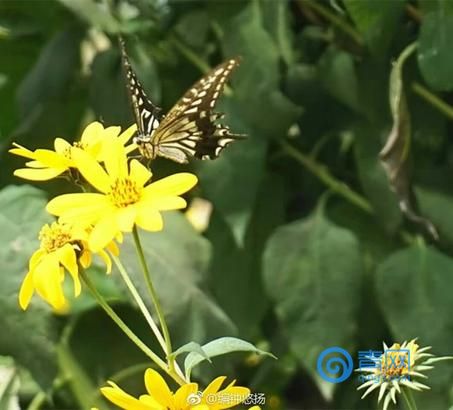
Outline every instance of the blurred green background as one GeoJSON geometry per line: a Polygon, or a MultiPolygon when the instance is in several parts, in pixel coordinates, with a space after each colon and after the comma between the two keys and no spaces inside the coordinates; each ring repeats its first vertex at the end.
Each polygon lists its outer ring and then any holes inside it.
{"type": "MultiPolygon", "coordinates": [[[[152,100],[167,111],[185,91],[209,69],[229,57],[242,55],[242,65],[232,74],[231,93],[220,100],[219,107],[233,131],[248,134],[248,139],[228,146],[218,160],[180,165],[159,158],[152,165],[156,177],[188,169],[197,174],[201,183],[191,195],[211,201],[214,209],[206,232],[197,232],[182,214],[169,214],[163,233],[143,234],[148,258],[169,320],[175,347],[192,340],[203,343],[220,336],[238,336],[274,353],[280,360],[236,354],[199,368],[195,376],[203,385],[216,375],[227,375],[256,392],[265,392],[267,409],[376,409],[376,395],[361,401],[356,376],[338,385],[322,382],[316,371],[316,356],[328,346],[341,346],[350,352],[357,368],[357,350],[379,350],[383,345],[418,337],[422,346],[431,345],[438,356],[453,354],[453,127],[453,0],[309,0],[193,1],[171,0],[109,0],[4,1],[0,2],[0,184],[0,276],[0,356],[6,389],[0,401],[0,409],[14,409],[14,400],[24,409],[86,409],[95,404],[107,410],[96,390],[111,378],[131,392],[143,392],[143,371],[149,363],[94,304],[87,292],[71,303],[71,311],[57,315],[36,298],[27,313],[20,312],[16,297],[41,225],[51,218],[43,211],[47,198],[73,188],[59,181],[28,185],[11,174],[25,161],[7,153],[13,141],[31,148],[52,148],[55,136],[76,140],[87,123],[97,119],[106,125],[129,126],[132,122],[116,38],[119,32],[125,38],[132,63],[152,100]],[[409,202],[437,226],[440,239],[435,242],[423,226],[407,220],[402,214],[378,156],[393,127],[400,142],[410,143],[410,156],[404,162],[397,148],[391,168],[405,167],[394,182],[400,200],[409,202]],[[389,98],[404,95],[389,89],[389,76],[400,53],[415,40],[419,48],[407,59],[396,80],[403,81],[407,106],[396,106],[399,115],[392,115],[389,98]]],[[[106,278],[101,264],[90,271],[102,291],[147,342],[151,336],[115,272],[106,278]]],[[[453,405],[453,367],[445,362],[432,371],[428,383],[433,390],[414,396],[421,409],[446,409],[453,405]]],[[[121,255],[134,272],[134,251],[127,242],[121,255]]]]}

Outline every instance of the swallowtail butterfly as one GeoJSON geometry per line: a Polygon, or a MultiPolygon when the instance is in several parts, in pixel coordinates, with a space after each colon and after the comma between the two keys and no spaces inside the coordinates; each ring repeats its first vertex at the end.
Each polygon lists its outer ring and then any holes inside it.
{"type": "Polygon", "coordinates": [[[120,37],[120,42],[123,64],[127,80],[127,86],[134,116],[137,126],[137,135],[133,138],[142,156],[147,159],[153,159],[159,156],[181,163],[187,163],[190,157],[201,159],[215,159],[228,144],[237,139],[244,138],[244,135],[231,133],[227,126],[215,123],[224,115],[213,111],[225,83],[232,71],[239,63],[238,57],[228,60],[216,67],[192,86],[164,117],[161,113],[161,109],[150,101],[132,68],[126,52],[123,40],[120,37]]]}

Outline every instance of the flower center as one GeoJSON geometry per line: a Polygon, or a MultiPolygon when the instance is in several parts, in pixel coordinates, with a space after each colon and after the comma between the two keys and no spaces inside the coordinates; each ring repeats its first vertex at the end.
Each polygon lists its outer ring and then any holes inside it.
{"type": "Polygon", "coordinates": [[[137,186],[135,182],[129,179],[125,178],[126,179],[118,179],[112,184],[111,189],[109,193],[109,197],[112,202],[118,207],[122,208],[135,203],[140,200],[141,190],[137,186]]]}
{"type": "Polygon", "coordinates": [[[388,352],[381,359],[381,367],[380,371],[383,377],[387,380],[391,380],[409,374],[409,362],[408,364],[409,357],[407,353],[398,351],[392,352],[388,352]]]}
{"type": "Polygon", "coordinates": [[[39,239],[41,242],[41,248],[48,253],[52,252],[62,247],[66,244],[71,242],[72,238],[71,231],[68,225],[62,224],[57,223],[59,222],[55,222],[50,225],[48,224],[44,225],[39,234],[39,239]]]}

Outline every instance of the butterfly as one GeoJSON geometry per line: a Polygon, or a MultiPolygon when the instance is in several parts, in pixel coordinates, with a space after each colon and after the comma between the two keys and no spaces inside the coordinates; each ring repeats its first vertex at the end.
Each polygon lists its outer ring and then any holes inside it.
{"type": "Polygon", "coordinates": [[[137,133],[133,141],[137,145],[142,157],[151,160],[159,156],[181,163],[187,163],[190,157],[201,159],[216,159],[224,148],[234,140],[245,138],[245,135],[232,133],[227,126],[215,122],[224,115],[213,111],[216,103],[231,72],[239,63],[239,58],[233,58],[226,61],[216,67],[197,82],[182,96],[166,115],[162,115],[162,109],[151,102],[147,96],[131,65],[125,49],[124,41],[120,37],[120,44],[122,59],[127,81],[127,86],[133,113],[137,127],[137,133]]]}

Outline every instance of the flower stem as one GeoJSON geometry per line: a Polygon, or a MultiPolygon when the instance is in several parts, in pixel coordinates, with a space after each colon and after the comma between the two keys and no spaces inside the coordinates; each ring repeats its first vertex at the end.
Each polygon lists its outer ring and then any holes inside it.
{"type": "Polygon", "coordinates": [[[446,116],[450,119],[453,119],[453,107],[445,102],[436,95],[426,88],[420,84],[415,81],[412,85],[413,91],[446,116]]]}
{"type": "Polygon", "coordinates": [[[165,341],[167,358],[170,371],[174,371],[174,360],[171,356],[172,348],[170,336],[168,328],[158,297],[151,279],[150,273],[147,264],[139,236],[136,226],[134,226],[133,233],[134,241],[147,286],[158,317],[165,341]]]}
{"type": "MultiPolygon", "coordinates": [[[[167,346],[165,340],[163,336],[140,295],[133,283],[127,271],[122,263],[120,259],[110,252],[110,256],[119,270],[121,276],[145,318],[159,343],[165,353],[167,353],[167,346]]],[[[183,373],[175,361],[175,370],[181,378],[185,378],[184,377],[183,373]]]]}
{"type": "Polygon", "coordinates": [[[404,386],[401,390],[406,403],[407,409],[410,410],[417,410],[417,407],[414,399],[412,393],[409,388],[404,388],[404,386]]]}
{"type": "Polygon", "coordinates": [[[317,177],[331,189],[338,194],[367,213],[372,214],[373,210],[369,202],[363,197],[352,190],[344,183],[334,178],[326,167],[310,157],[301,152],[286,142],[280,142],[285,152],[299,162],[317,177]]]}
{"type": "Polygon", "coordinates": [[[87,286],[98,303],[108,315],[133,343],[159,367],[172,377],[178,384],[182,385],[187,383],[173,371],[169,371],[167,364],[148,347],[122,320],[114,311],[103,297],[98,291],[83,269],[80,269],[80,275],[83,281],[87,286]]]}
{"type": "Polygon", "coordinates": [[[110,252],[110,256],[114,262],[118,269],[122,278],[141,311],[146,320],[157,339],[163,350],[166,354],[166,344],[164,339],[158,327],[147,308],[143,300],[131,280],[126,270],[120,260],[120,259],[111,253],[110,252]]]}
{"type": "Polygon", "coordinates": [[[349,36],[357,45],[361,46],[363,45],[363,41],[359,32],[355,28],[350,25],[344,20],[332,12],[321,3],[316,0],[296,0],[299,7],[307,6],[313,9],[327,20],[332,24],[349,36]]]}

